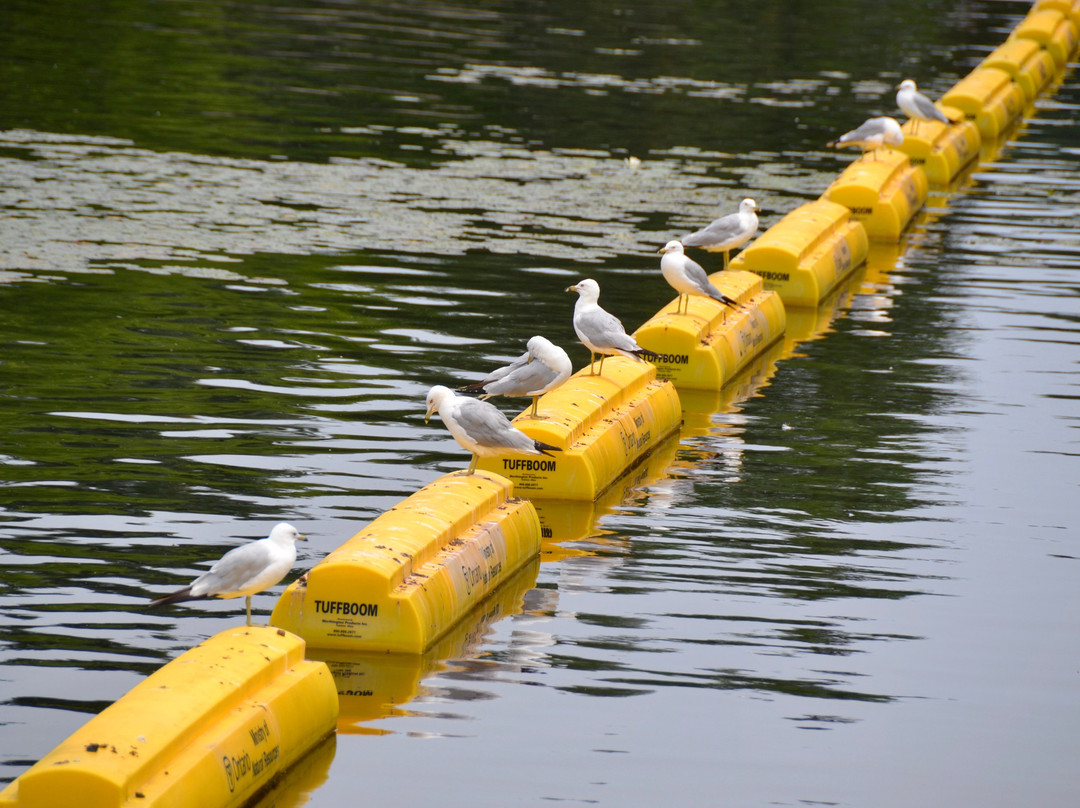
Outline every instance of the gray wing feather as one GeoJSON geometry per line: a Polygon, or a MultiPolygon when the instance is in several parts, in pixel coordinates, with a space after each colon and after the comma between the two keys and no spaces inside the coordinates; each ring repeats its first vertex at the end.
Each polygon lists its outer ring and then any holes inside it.
{"type": "Polygon", "coordinates": [[[529,364],[529,353],[525,352],[522,356],[515,360],[510,364],[499,368],[493,371],[479,384],[485,387],[511,375],[520,368],[529,364]]]}
{"type": "Polygon", "coordinates": [[[244,584],[260,574],[273,560],[271,550],[259,540],[230,550],[191,585],[193,594],[206,595],[232,591],[243,588],[244,584]]]}
{"type": "Polygon", "coordinates": [[[917,92],[913,97],[913,102],[920,114],[929,119],[937,120],[943,122],[948,122],[948,118],[939,110],[929,98],[917,92]]]}
{"type": "Polygon", "coordinates": [[[489,403],[473,399],[466,399],[461,402],[455,415],[460,426],[472,440],[484,447],[496,448],[503,447],[525,449],[532,449],[533,440],[513,427],[509,421],[499,410],[489,403]]]}
{"type": "Polygon", "coordinates": [[[557,374],[537,359],[528,363],[522,362],[519,366],[516,362],[512,370],[497,380],[485,385],[485,392],[492,395],[520,396],[531,395],[543,388],[553,380],[557,374]]]}
{"type": "Polygon", "coordinates": [[[575,324],[588,339],[592,343],[599,348],[615,348],[625,351],[633,352],[641,350],[639,345],[627,334],[621,322],[617,317],[602,309],[596,308],[575,318],[575,324]]]}
{"type": "Polygon", "coordinates": [[[714,221],[704,228],[689,235],[682,239],[683,246],[702,247],[724,243],[739,234],[741,229],[741,222],[738,214],[730,214],[714,221]]]}

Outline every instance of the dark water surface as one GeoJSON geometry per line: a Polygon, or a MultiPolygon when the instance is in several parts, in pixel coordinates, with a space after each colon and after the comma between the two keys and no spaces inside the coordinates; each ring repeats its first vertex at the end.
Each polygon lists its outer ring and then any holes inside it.
{"type": "MultiPolygon", "coordinates": [[[[427,387],[477,378],[540,332],[566,347],[578,367],[588,358],[571,331],[569,283],[587,275],[601,282],[603,303],[634,328],[672,296],[659,274],[657,247],[754,196],[768,225],[823,190],[847,163],[821,144],[873,114],[895,114],[894,87],[905,76],[938,96],[1006,37],[1028,5],[1003,2],[809,2],[747,3],[5,3],[0,8],[0,404],[0,780],[10,780],[165,661],[242,619],[242,601],[224,601],[146,612],[146,599],[185,583],[224,551],[287,518],[310,536],[293,577],[421,485],[469,462],[439,422],[422,423],[427,387]]],[[[345,698],[341,732],[293,773],[265,805],[663,805],[676,798],[690,805],[1075,806],[1080,800],[1080,539],[1077,535],[1080,429],[1080,87],[1073,72],[955,192],[936,194],[900,248],[884,247],[828,310],[791,315],[789,339],[723,396],[688,396],[683,434],[593,508],[577,508],[534,566],[434,654],[404,661],[333,660],[338,683],[383,676],[395,705],[345,698]]],[[[264,621],[281,587],[254,598],[264,621]]]]}

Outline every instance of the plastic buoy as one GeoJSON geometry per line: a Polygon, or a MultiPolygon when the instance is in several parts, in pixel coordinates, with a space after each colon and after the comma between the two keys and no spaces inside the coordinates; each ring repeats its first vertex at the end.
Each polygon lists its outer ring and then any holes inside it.
{"type": "Polygon", "coordinates": [[[1023,92],[1026,101],[1030,104],[1049,83],[1057,72],[1058,68],[1052,56],[1034,40],[1029,38],[1010,38],[987,56],[979,65],[983,68],[992,67],[1007,73],[1023,92]]]}
{"type": "Polygon", "coordinates": [[[540,553],[540,527],[532,503],[515,497],[511,481],[494,474],[453,472],[428,484],[380,516],[312,568],[306,575],[286,588],[272,614],[271,623],[304,636],[311,648],[422,653],[514,572],[540,553]]]}
{"type": "Polygon", "coordinates": [[[896,241],[925,202],[929,185],[926,175],[922,168],[913,164],[908,155],[897,151],[885,151],[875,160],[864,157],[850,164],[823,194],[823,198],[843,205],[851,210],[852,216],[863,224],[870,239],[896,241]]]}
{"type": "Polygon", "coordinates": [[[898,149],[909,156],[913,164],[922,167],[931,186],[938,187],[948,187],[978,158],[982,139],[977,126],[971,121],[966,120],[962,111],[954,108],[945,108],[946,114],[959,121],[950,125],[935,121],[919,122],[916,135],[914,122],[909,120],[902,127],[905,137],[898,149]]]}
{"type": "Polygon", "coordinates": [[[708,278],[721,292],[741,305],[741,310],[734,310],[708,297],[690,296],[686,314],[678,313],[678,297],[639,328],[634,335],[640,345],[658,354],[654,360],[659,378],[669,380],[679,389],[720,389],[758,354],[783,336],[785,325],[785,311],[780,297],[774,292],[766,291],[761,277],[751,272],[727,270],[715,273],[708,278]]]}
{"type": "Polygon", "coordinates": [[[569,555],[579,555],[583,552],[569,552],[559,545],[595,536],[597,520],[620,504],[632,500],[641,488],[661,478],[674,460],[679,444],[679,433],[675,432],[665,438],[645,459],[624,474],[594,501],[559,499],[537,499],[533,500],[540,521],[542,541],[541,556],[545,562],[569,555]]]}
{"type": "Polygon", "coordinates": [[[867,229],[852,216],[852,211],[845,206],[822,198],[796,208],[771,227],[731,262],[731,268],[749,271],[762,277],[765,289],[777,292],[786,306],[816,306],[845,277],[864,261],[868,247],[867,229]]]}
{"type": "Polygon", "coordinates": [[[300,638],[273,627],[243,627],[221,632],[162,667],[86,724],[0,793],[0,806],[15,808],[50,808],[67,805],[89,808],[193,805],[218,808],[244,805],[335,728],[338,712],[337,692],[326,664],[305,660],[305,644],[300,638]]]}
{"type": "Polygon", "coordinates": [[[1063,69],[1076,49],[1078,38],[1078,26],[1061,10],[1043,6],[1034,8],[1013,31],[1011,36],[1016,38],[1031,39],[1047,50],[1054,60],[1059,70],[1063,69]]]}
{"type": "Polygon", "coordinates": [[[521,612],[525,595],[536,586],[540,562],[538,557],[526,563],[522,569],[512,575],[493,593],[481,601],[423,654],[408,654],[336,651],[325,649],[309,649],[308,655],[326,663],[336,686],[340,706],[337,728],[339,734],[356,734],[381,731],[363,728],[362,723],[391,715],[402,705],[415,699],[425,676],[445,666],[445,660],[469,658],[476,655],[478,645],[493,624],[504,618],[521,612]]]}
{"type": "Polygon", "coordinates": [[[1050,9],[1058,11],[1067,17],[1079,31],[1080,29],[1080,0],[1036,0],[1032,8],[1033,11],[1040,11],[1050,9]]]}
{"type": "Polygon", "coordinates": [[[539,418],[532,418],[526,411],[513,420],[515,426],[536,440],[562,448],[562,452],[551,458],[514,454],[479,459],[478,468],[510,478],[518,495],[536,498],[594,500],[631,467],[651,452],[668,435],[677,430],[681,422],[681,408],[676,390],[670,383],[657,379],[655,366],[647,362],[612,356],[605,360],[603,374],[590,375],[587,366],[558,388],[542,396],[539,402],[539,418]]]}
{"type": "Polygon", "coordinates": [[[1018,84],[1014,82],[1008,72],[994,67],[979,67],[970,73],[944,94],[942,103],[960,110],[969,119],[975,122],[984,140],[998,138],[1023,112],[1025,101],[1023,92],[1018,84]]]}

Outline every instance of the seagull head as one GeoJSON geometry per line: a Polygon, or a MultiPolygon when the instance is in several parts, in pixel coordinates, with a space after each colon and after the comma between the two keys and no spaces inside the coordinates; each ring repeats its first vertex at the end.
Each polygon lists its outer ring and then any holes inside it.
{"type": "Polygon", "coordinates": [[[905,79],[898,85],[898,89],[902,91],[909,90],[913,92],[917,90],[916,84],[914,80],[909,79],[905,79]]]}
{"type": "Polygon", "coordinates": [[[745,198],[740,202],[739,209],[740,213],[752,213],[758,210],[755,200],[751,198],[745,198]]]}
{"type": "Polygon", "coordinates": [[[574,291],[578,293],[580,298],[587,301],[596,302],[598,299],[600,290],[596,281],[592,279],[584,279],[566,289],[567,292],[574,291]]]}
{"type": "Polygon", "coordinates": [[[677,240],[671,240],[662,248],[658,252],[662,254],[672,253],[683,254],[684,248],[681,242],[677,240]]]}
{"type": "Polygon", "coordinates": [[[436,385],[429,390],[426,401],[427,408],[425,419],[425,424],[429,421],[434,412],[439,409],[443,402],[455,395],[449,388],[441,385],[436,385]]]}
{"type": "Polygon", "coordinates": [[[275,526],[269,535],[270,539],[278,543],[291,543],[297,541],[307,541],[307,537],[299,532],[295,527],[288,523],[281,522],[275,526]]]}

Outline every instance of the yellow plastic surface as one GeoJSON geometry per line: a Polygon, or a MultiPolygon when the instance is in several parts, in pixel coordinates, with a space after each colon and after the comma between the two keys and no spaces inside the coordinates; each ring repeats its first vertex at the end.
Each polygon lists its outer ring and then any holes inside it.
{"type": "Polygon", "coordinates": [[[865,156],[851,163],[823,194],[823,198],[845,206],[852,211],[852,216],[863,224],[870,240],[896,241],[925,202],[929,185],[926,174],[920,166],[914,165],[906,153],[892,150],[882,150],[875,160],[865,156]]]}
{"type": "Polygon", "coordinates": [[[942,104],[959,109],[970,120],[974,120],[984,140],[998,138],[1012,123],[1020,118],[1024,108],[1025,100],[1023,91],[1007,72],[995,67],[979,67],[958,82],[942,97],[942,104]]]}
{"type": "Polygon", "coordinates": [[[533,501],[540,521],[542,541],[541,557],[544,562],[552,561],[572,555],[582,555],[588,552],[564,548],[562,543],[597,537],[596,523],[605,514],[640,495],[640,489],[660,479],[674,460],[679,446],[679,433],[671,433],[645,459],[622,476],[594,501],[555,499],[537,499],[533,501]]]}
{"type": "Polygon", "coordinates": [[[1039,45],[1034,39],[1013,37],[998,47],[978,65],[983,68],[989,67],[998,69],[1008,74],[1024,93],[1025,102],[1030,103],[1043,91],[1057,72],[1058,67],[1050,53],[1039,45]]]}
{"type": "MultiPolygon", "coordinates": [[[[918,122],[917,128],[914,121],[908,120],[902,127],[905,139],[897,149],[908,155],[912,163],[922,167],[931,186],[948,188],[967,167],[975,163],[979,155],[982,136],[973,121],[963,120],[951,125],[938,122],[918,122]]],[[[946,114],[955,119],[964,118],[962,111],[947,107],[946,114]]]]}
{"type": "Polygon", "coordinates": [[[521,613],[524,595],[536,586],[540,561],[535,557],[510,577],[493,593],[481,601],[427,651],[422,654],[405,654],[337,651],[325,649],[309,649],[309,655],[326,663],[334,680],[340,704],[337,732],[344,734],[380,733],[381,730],[365,727],[363,723],[391,715],[418,696],[421,679],[445,665],[447,659],[460,660],[475,656],[483,638],[493,624],[507,616],[521,613]]]}
{"type": "Polygon", "coordinates": [[[864,261],[868,247],[867,232],[862,223],[854,219],[849,207],[826,200],[820,199],[801,206],[790,212],[758,238],[731,262],[730,268],[750,271],[763,277],[765,289],[778,292],[785,306],[815,306],[845,277],[864,261]]]}
{"type": "Polygon", "coordinates": [[[423,653],[506,579],[540,552],[540,529],[535,510],[530,501],[513,498],[514,486],[506,479],[495,474],[454,472],[435,480],[381,515],[311,569],[306,575],[286,588],[275,607],[270,622],[303,636],[312,648],[357,651],[423,653]]]}
{"type": "Polygon", "coordinates": [[[594,500],[627,470],[652,451],[668,435],[677,430],[681,422],[681,408],[675,386],[656,378],[656,368],[648,362],[639,362],[619,356],[605,358],[602,375],[590,376],[588,366],[572,376],[564,384],[539,399],[538,419],[528,417],[528,409],[514,419],[514,425],[536,440],[564,449],[554,457],[514,454],[479,459],[477,467],[512,479],[517,494],[537,498],[594,500]]]}
{"type": "Polygon", "coordinates": [[[1054,60],[1059,70],[1065,67],[1070,57],[1076,49],[1078,39],[1077,26],[1067,15],[1060,10],[1044,7],[1033,9],[1013,31],[1012,38],[1031,39],[1047,50],[1054,60]]]}
{"type": "Polygon", "coordinates": [[[91,720],[0,793],[0,807],[55,808],[62,805],[83,808],[194,806],[217,808],[243,805],[335,728],[339,705],[332,677],[324,663],[304,660],[305,645],[300,638],[271,627],[246,627],[221,632],[161,668],[91,720]]]}
{"type": "Polygon", "coordinates": [[[638,344],[661,355],[655,362],[658,377],[671,381],[679,391],[686,389],[719,390],[757,355],[782,337],[785,329],[785,311],[780,297],[774,292],[765,290],[762,278],[752,272],[727,270],[713,274],[710,279],[721,292],[743,305],[743,311],[736,311],[708,297],[690,296],[686,314],[678,314],[679,302],[677,297],[635,332],[638,344]]]}
{"type": "Polygon", "coordinates": [[[1080,0],[1036,0],[1032,8],[1033,11],[1051,10],[1055,10],[1065,15],[1073,24],[1080,31],[1080,0]]]}

